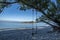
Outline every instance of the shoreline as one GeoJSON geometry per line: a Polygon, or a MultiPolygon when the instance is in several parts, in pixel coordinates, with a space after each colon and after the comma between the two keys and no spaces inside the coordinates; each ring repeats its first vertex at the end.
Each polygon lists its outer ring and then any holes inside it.
{"type": "MultiPolygon", "coordinates": [[[[0,31],[4,31],[13,30],[32,30],[37,28],[1,28],[0,31]]],[[[45,29],[42,27],[38,28],[37,29],[37,30],[41,29],[45,29]]]]}
{"type": "Polygon", "coordinates": [[[13,30],[22,30],[33,29],[31,28],[4,28],[0,29],[0,31],[4,31],[13,30]]]}
{"type": "MultiPolygon", "coordinates": [[[[36,28],[31,27],[33,28],[0,28],[0,31],[4,31],[11,30],[30,30],[28,29],[32,30],[37,28],[35,27],[36,28]]],[[[38,25],[37,30],[43,29],[42,30],[47,28],[49,27],[39,27],[38,25]]]]}

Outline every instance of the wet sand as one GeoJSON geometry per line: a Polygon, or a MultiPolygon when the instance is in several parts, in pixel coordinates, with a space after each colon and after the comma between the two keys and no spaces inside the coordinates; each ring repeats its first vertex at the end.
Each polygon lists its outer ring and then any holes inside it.
{"type": "Polygon", "coordinates": [[[0,40],[60,40],[60,33],[56,32],[48,33],[49,30],[50,32],[50,28],[46,28],[42,29],[39,29],[37,30],[37,34],[35,34],[32,36],[32,32],[34,33],[35,31],[34,29],[33,32],[32,29],[20,29],[8,30],[0,31],[0,40]]]}

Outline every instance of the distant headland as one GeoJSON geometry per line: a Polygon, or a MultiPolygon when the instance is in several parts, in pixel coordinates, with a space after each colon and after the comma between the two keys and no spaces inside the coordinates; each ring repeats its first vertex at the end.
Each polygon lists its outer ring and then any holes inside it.
{"type": "Polygon", "coordinates": [[[37,23],[34,21],[26,21],[24,22],[20,22],[23,23],[37,23]]]}
{"type": "Polygon", "coordinates": [[[21,23],[37,23],[34,21],[6,21],[0,20],[0,22],[10,22],[21,23]]]}

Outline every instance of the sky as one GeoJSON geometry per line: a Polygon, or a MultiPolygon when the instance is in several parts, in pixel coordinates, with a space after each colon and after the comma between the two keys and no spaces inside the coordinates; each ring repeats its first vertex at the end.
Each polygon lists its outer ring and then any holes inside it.
{"type": "MultiPolygon", "coordinates": [[[[5,7],[3,11],[0,15],[0,20],[9,21],[33,21],[31,20],[35,21],[36,17],[36,12],[35,10],[33,14],[33,12],[30,8],[30,10],[22,11],[24,10],[19,10],[20,5],[16,3],[17,4],[13,4],[9,7],[5,7]]],[[[41,16],[40,15],[40,13],[38,11],[37,14],[38,12],[37,17],[41,16]]]]}
{"type": "MultiPolygon", "coordinates": [[[[0,15],[0,21],[35,21],[36,17],[36,11],[33,12],[32,10],[27,10],[25,11],[19,10],[20,5],[16,3],[17,4],[13,4],[9,7],[5,7],[3,11],[0,15]]],[[[41,13],[39,12],[37,12],[37,18],[40,17],[41,13]]],[[[47,25],[42,23],[39,25],[45,25],[43,26],[47,25]]],[[[52,0],[54,1],[56,0],[52,0]]]]}
{"type": "MultiPolygon", "coordinates": [[[[19,10],[20,5],[16,3],[17,4],[13,4],[9,7],[5,7],[3,11],[0,15],[0,20],[9,21],[33,21],[31,20],[35,21],[36,17],[36,11],[34,11],[34,14],[32,10],[27,10],[25,11],[19,10]]],[[[37,18],[42,14],[39,12],[37,12],[37,18]]],[[[54,2],[55,2],[55,0],[51,0],[54,2]]]]}

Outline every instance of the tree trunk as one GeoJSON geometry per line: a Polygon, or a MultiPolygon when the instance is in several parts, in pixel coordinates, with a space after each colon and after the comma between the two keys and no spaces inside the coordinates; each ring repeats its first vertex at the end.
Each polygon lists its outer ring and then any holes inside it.
{"type": "Polygon", "coordinates": [[[56,26],[49,23],[43,20],[42,21],[51,26],[52,26],[53,30],[51,31],[60,31],[60,26],[56,26]]]}
{"type": "Polygon", "coordinates": [[[54,28],[53,26],[53,31],[60,31],[60,27],[56,26],[54,28]]]}

